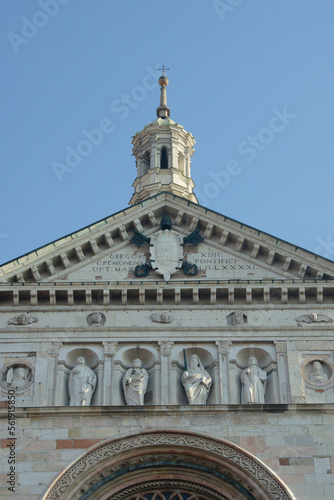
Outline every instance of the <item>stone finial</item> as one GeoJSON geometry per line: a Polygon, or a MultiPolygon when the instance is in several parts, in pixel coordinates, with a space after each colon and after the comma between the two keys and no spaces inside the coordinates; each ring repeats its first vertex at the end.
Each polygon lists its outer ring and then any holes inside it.
{"type": "Polygon", "coordinates": [[[164,75],[164,71],[168,69],[164,66],[162,67],[163,75],[159,78],[158,82],[161,87],[160,104],[160,106],[156,109],[158,118],[166,118],[170,116],[170,110],[167,105],[167,92],[166,88],[169,82],[168,78],[164,75]]]}

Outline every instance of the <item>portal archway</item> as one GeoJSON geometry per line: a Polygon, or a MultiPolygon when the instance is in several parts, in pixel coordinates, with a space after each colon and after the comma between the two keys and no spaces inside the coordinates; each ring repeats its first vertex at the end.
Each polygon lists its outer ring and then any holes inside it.
{"type": "Polygon", "coordinates": [[[186,500],[296,500],[291,491],[270,468],[246,451],[232,443],[200,434],[181,431],[148,431],[126,437],[105,441],[91,448],[68,467],[56,478],[42,498],[43,500],[186,500]]]}

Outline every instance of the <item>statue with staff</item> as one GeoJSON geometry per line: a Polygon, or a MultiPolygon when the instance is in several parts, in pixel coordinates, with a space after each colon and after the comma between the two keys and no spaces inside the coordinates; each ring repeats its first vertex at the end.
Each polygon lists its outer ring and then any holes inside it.
{"type": "Polygon", "coordinates": [[[183,350],[184,358],[184,362],[185,370],[182,375],[181,380],[188,398],[189,405],[197,405],[206,404],[206,403],[212,383],[212,379],[204,367],[197,355],[191,355],[189,362],[189,370],[187,363],[185,349],[183,350]]]}

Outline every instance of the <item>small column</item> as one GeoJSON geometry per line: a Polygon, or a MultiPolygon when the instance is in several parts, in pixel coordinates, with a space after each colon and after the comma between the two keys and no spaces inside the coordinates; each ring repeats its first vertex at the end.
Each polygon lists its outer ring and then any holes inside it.
{"type": "Polygon", "coordinates": [[[150,169],[155,169],[159,165],[157,156],[157,146],[158,136],[155,135],[153,138],[152,136],[150,141],[151,145],[150,164],[150,169]]]}
{"type": "Polygon", "coordinates": [[[224,340],[222,341],[217,341],[216,344],[218,349],[219,361],[219,380],[220,384],[219,393],[219,399],[218,403],[223,404],[229,404],[229,391],[228,368],[228,363],[229,359],[230,347],[232,343],[230,340],[224,340]]]}
{"type": "Polygon", "coordinates": [[[103,341],[104,349],[104,357],[105,355],[104,364],[103,383],[102,406],[109,406],[113,404],[114,397],[116,389],[115,384],[114,370],[115,366],[114,359],[115,361],[115,355],[117,351],[117,347],[118,343],[114,341],[103,341]]]}
{"type": "Polygon", "coordinates": [[[160,405],[166,405],[171,404],[172,397],[171,396],[171,363],[170,358],[171,352],[174,342],[170,341],[159,341],[160,349],[160,359],[161,363],[160,378],[161,382],[160,389],[160,405]]]}
{"type": "Polygon", "coordinates": [[[278,382],[279,394],[279,403],[290,403],[289,383],[288,379],[287,360],[287,343],[283,341],[274,341],[274,343],[276,348],[277,358],[278,382]]]}
{"type": "Polygon", "coordinates": [[[167,149],[168,163],[168,169],[170,169],[174,167],[175,166],[173,162],[172,149],[170,148],[167,149]]]}

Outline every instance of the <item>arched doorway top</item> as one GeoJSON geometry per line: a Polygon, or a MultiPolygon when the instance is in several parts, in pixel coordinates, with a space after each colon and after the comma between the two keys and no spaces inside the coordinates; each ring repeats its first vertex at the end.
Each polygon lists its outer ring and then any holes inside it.
{"type": "Polygon", "coordinates": [[[180,430],[151,430],[127,436],[107,440],[93,446],[71,464],[56,478],[42,497],[42,500],[105,500],[109,499],[126,500],[135,499],[138,492],[138,498],[145,498],[143,492],[156,488],[167,488],[174,483],[180,492],[187,485],[188,490],[203,499],[210,498],[225,500],[296,500],[294,495],[284,482],[268,467],[253,455],[233,443],[206,435],[180,430]]]}

